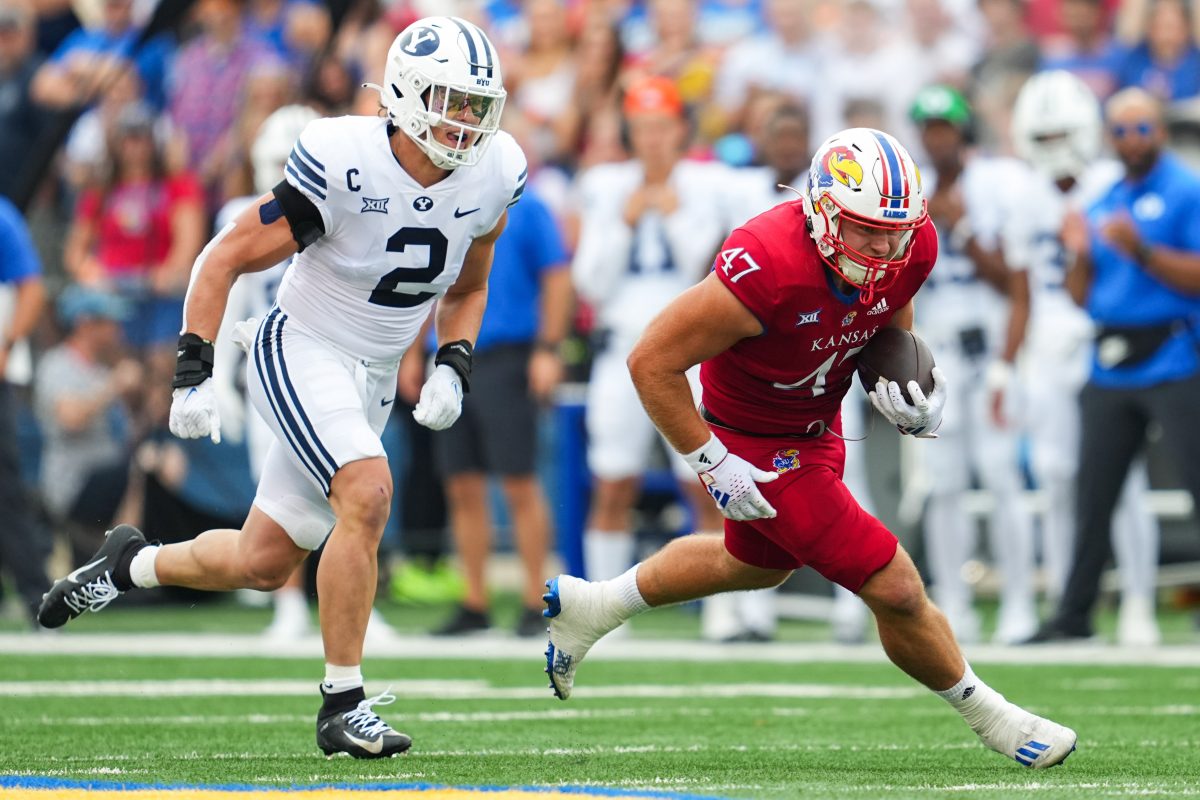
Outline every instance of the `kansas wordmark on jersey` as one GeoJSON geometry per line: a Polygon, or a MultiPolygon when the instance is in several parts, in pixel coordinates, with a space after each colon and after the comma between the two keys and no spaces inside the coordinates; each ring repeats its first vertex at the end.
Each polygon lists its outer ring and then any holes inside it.
{"type": "Polygon", "coordinates": [[[312,202],[320,213],[326,233],[297,256],[279,291],[278,304],[289,318],[360,358],[375,361],[397,360],[417,335],[433,303],[457,280],[472,239],[492,231],[507,207],[518,200],[524,188],[528,168],[521,149],[509,134],[497,133],[478,165],[459,167],[433,186],[422,187],[400,165],[391,150],[388,121],[380,117],[345,117],[316,120],[304,130],[285,167],[285,179],[312,202]]]}

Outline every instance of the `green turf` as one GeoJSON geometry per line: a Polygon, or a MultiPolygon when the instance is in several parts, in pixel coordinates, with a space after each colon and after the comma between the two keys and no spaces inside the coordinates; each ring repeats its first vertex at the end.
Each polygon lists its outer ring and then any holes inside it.
{"type": "MultiPolygon", "coordinates": [[[[404,696],[381,712],[415,737],[412,754],[385,762],[327,761],[313,747],[314,696],[52,697],[0,696],[0,773],[133,782],[258,783],[289,786],[325,782],[414,782],[456,785],[584,785],[683,792],[734,798],[1066,798],[1195,796],[1200,786],[1200,679],[1193,670],[1143,667],[978,667],[993,686],[1037,712],[1052,716],[1080,730],[1080,749],[1062,768],[1033,772],[984,749],[941,699],[919,691],[899,672],[883,664],[692,664],[600,661],[581,668],[581,687],[687,686],[800,684],[899,691],[899,697],[879,699],[737,696],[648,697],[578,697],[565,704],[549,697],[453,699],[404,696]]],[[[211,659],[4,656],[5,681],[179,679],[307,680],[320,673],[317,660],[211,659]]],[[[544,686],[536,656],[524,661],[373,660],[369,666],[370,689],[405,680],[476,681],[501,690],[544,686]]]]}

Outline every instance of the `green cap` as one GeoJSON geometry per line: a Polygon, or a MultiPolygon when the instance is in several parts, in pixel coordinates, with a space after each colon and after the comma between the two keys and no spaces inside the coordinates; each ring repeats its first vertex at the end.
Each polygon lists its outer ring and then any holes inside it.
{"type": "Polygon", "coordinates": [[[932,85],[924,88],[916,95],[909,113],[914,122],[921,124],[933,120],[945,121],[964,129],[970,122],[971,110],[966,98],[956,89],[943,85],[932,85]]]}

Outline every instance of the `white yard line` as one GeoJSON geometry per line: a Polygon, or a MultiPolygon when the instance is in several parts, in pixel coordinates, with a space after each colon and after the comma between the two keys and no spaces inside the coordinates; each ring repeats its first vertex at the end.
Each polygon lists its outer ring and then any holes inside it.
{"type": "MultiPolygon", "coordinates": [[[[254,634],[81,634],[66,632],[56,635],[0,634],[0,655],[151,655],[155,656],[311,658],[321,656],[321,640],[315,636],[284,643],[270,642],[254,634]]],[[[601,640],[589,654],[589,660],[765,662],[777,663],[830,662],[885,663],[886,657],[878,645],[849,646],[826,643],[780,643],[724,645],[691,640],[623,639],[601,640]]],[[[1084,644],[1007,647],[987,645],[969,646],[964,649],[973,663],[1021,664],[1138,665],[1200,667],[1200,646],[1188,645],[1147,648],[1126,648],[1088,643],[1084,644]]],[[[387,641],[367,643],[367,658],[444,659],[468,660],[489,659],[540,659],[545,641],[497,635],[464,638],[394,637],[387,641]]]]}
{"type": "MultiPolygon", "coordinates": [[[[147,697],[248,696],[313,696],[318,685],[312,680],[247,679],[243,680],[205,679],[175,680],[105,680],[0,682],[0,697],[109,697],[124,696],[147,697]]],[[[822,684],[790,684],[747,683],[743,684],[645,685],[587,686],[576,689],[578,697],[605,698],[719,698],[756,697],[834,699],[905,699],[925,694],[925,690],[915,687],[863,687],[822,684]]],[[[548,699],[551,695],[549,689],[528,687],[494,687],[482,681],[372,680],[372,686],[388,684],[397,696],[406,698],[507,700],[548,699]]]]}

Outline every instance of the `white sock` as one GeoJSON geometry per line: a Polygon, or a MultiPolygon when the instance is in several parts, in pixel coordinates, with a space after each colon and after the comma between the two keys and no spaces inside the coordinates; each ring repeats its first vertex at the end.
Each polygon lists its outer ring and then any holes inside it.
{"type": "Polygon", "coordinates": [[[135,587],[144,588],[154,588],[160,585],[155,569],[154,562],[161,547],[156,545],[149,545],[138,551],[130,562],[130,579],[135,587]]]}
{"type": "Polygon", "coordinates": [[[640,564],[636,564],[625,572],[607,582],[613,596],[618,600],[623,620],[626,620],[651,608],[641,594],[637,584],[636,576],[640,564]]]}
{"type": "Polygon", "coordinates": [[[586,578],[591,581],[602,581],[617,577],[627,570],[633,561],[635,541],[631,531],[604,531],[589,529],[584,534],[584,553],[586,578]]]}
{"type": "Polygon", "coordinates": [[[935,692],[956,709],[972,729],[978,730],[978,726],[993,714],[997,709],[1006,704],[1004,697],[987,685],[976,676],[968,663],[964,662],[964,675],[953,687],[935,692]]]}
{"type": "Polygon", "coordinates": [[[360,665],[342,666],[326,663],[325,668],[325,679],[322,685],[326,694],[339,693],[362,687],[363,681],[360,665]]]}
{"type": "Polygon", "coordinates": [[[305,593],[297,588],[281,588],[274,593],[275,618],[285,617],[290,618],[304,618],[307,622],[308,614],[308,608],[305,593]]]}

